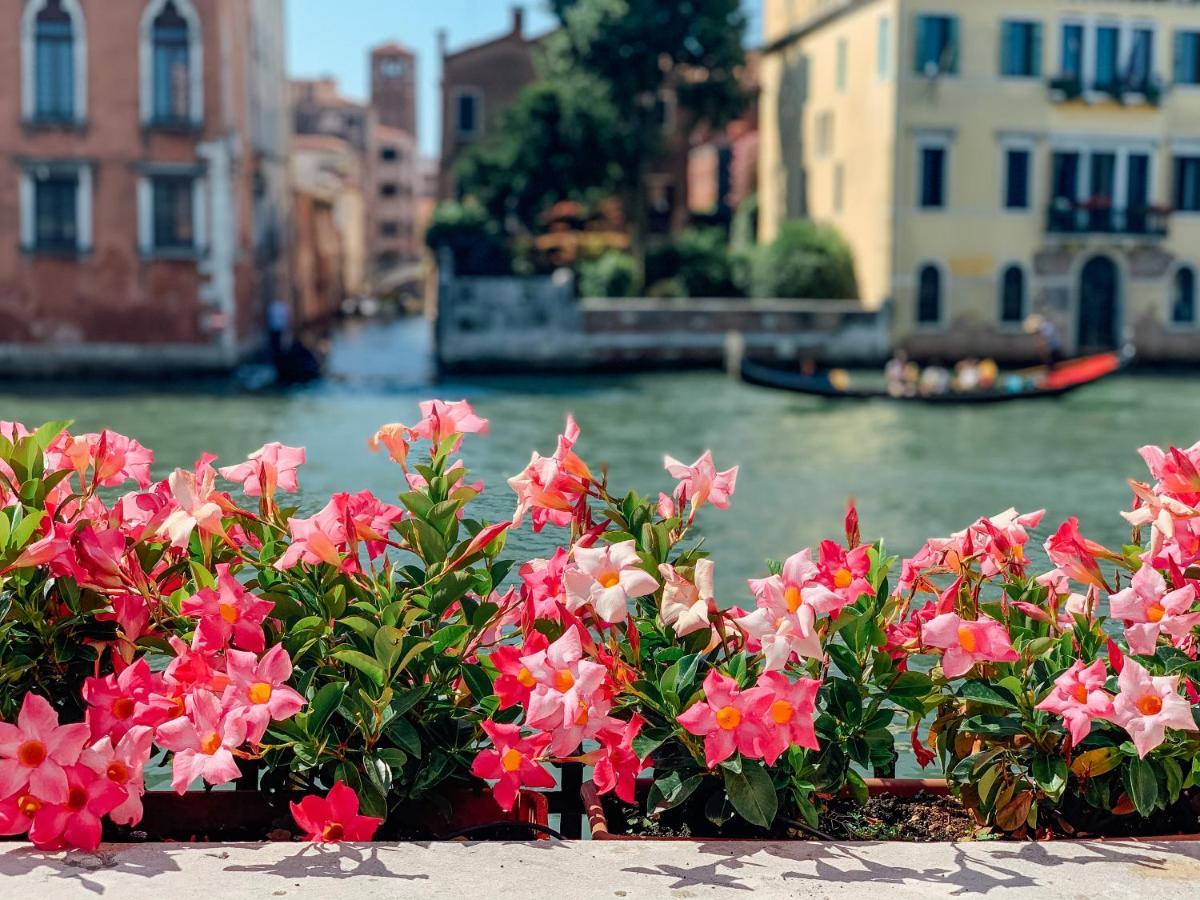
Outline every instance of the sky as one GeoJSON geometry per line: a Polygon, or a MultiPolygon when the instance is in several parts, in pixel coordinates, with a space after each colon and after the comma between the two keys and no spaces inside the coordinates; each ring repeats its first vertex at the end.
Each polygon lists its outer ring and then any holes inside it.
{"type": "MultiPolygon", "coordinates": [[[[393,39],[415,50],[418,58],[418,126],[420,143],[425,153],[436,157],[440,135],[437,30],[446,29],[450,50],[506,33],[510,26],[512,5],[525,7],[526,34],[536,34],[549,29],[555,21],[538,0],[517,3],[512,0],[286,0],[289,67],[292,77],[336,76],[343,94],[354,99],[365,100],[368,91],[367,48],[393,39]]],[[[748,32],[753,44],[762,30],[758,18],[761,0],[743,0],[751,20],[748,32]]]]}

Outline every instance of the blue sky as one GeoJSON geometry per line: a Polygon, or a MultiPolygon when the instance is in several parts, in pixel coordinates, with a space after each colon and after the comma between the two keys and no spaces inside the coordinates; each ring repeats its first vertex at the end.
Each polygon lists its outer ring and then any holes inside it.
{"type": "MultiPolygon", "coordinates": [[[[451,49],[501,34],[509,27],[511,5],[524,6],[527,32],[540,32],[552,26],[553,20],[540,1],[515,3],[510,0],[287,0],[289,74],[302,77],[331,74],[337,77],[346,96],[363,100],[367,92],[367,48],[392,39],[413,48],[418,56],[418,114],[421,145],[427,154],[436,155],[439,135],[437,30],[445,28],[451,49]]],[[[757,16],[761,0],[743,0],[751,16],[750,35],[755,42],[761,30],[757,16]]]]}

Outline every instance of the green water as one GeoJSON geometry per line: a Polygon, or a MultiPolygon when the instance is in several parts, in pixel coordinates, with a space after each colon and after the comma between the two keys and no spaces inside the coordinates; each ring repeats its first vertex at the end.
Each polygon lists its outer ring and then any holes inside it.
{"type": "MultiPolygon", "coordinates": [[[[762,562],[840,534],[843,505],[851,494],[858,499],[865,537],[883,536],[894,551],[909,552],[927,537],[945,535],[974,519],[1007,508],[1049,510],[1041,537],[1070,513],[1080,516],[1086,535],[1119,545],[1128,531],[1117,513],[1128,504],[1127,478],[1144,476],[1136,448],[1145,443],[1191,444],[1200,439],[1200,393],[1194,376],[1119,376],[1061,399],[952,409],[874,402],[841,404],[745,386],[718,373],[691,372],[589,377],[498,377],[430,383],[425,323],[411,320],[353,325],[335,339],[329,382],[285,393],[247,394],[224,385],[172,387],[0,388],[0,418],[29,422],[72,417],[80,430],[107,427],[132,435],[156,451],[156,475],[190,464],[202,449],[232,463],[270,439],[307,447],[309,463],[301,470],[302,507],[315,511],[334,490],[369,489],[390,500],[402,486],[397,467],[366,449],[366,440],[380,422],[415,420],[417,402],[425,397],[467,398],[493,423],[491,436],[466,438],[466,464],[488,485],[479,506],[491,519],[510,516],[514,500],[503,479],[521,469],[533,448],[549,454],[568,410],[576,415],[584,434],[578,449],[593,467],[608,466],[612,485],[652,493],[673,485],[660,466],[664,452],[688,461],[711,448],[719,466],[741,465],[736,496],[729,511],[707,510],[701,521],[716,562],[721,601],[727,605],[747,603],[744,579],[762,574],[762,562]]],[[[509,542],[516,553],[541,554],[553,547],[554,529],[535,537],[527,531],[509,542]]]]}

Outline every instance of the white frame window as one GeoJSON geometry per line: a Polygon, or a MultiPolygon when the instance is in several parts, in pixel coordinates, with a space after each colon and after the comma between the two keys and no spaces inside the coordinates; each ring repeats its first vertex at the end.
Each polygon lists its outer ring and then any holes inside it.
{"type": "Polygon", "coordinates": [[[482,133],[483,104],[484,100],[482,91],[475,87],[460,87],[453,90],[452,97],[451,113],[455,138],[462,140],[470,140],[479,137],[482,133]],[[471,98],[473,105],[473,112],[474,120],[470,129],[462,128],[461,103],[464,98],[471,98]]]}
{"type": "Polygon", "coordinates": [[[208,245],[206,192],[205,187],[206,181],[203,169],[190,165],[157,164],[146,168],[139,174],[137,195],[138,207],[138,242],[140,255],[147,258],[195,258],[205,254],[208,245]],[[156,237],[155,182],[157,178],[190,179],[191,185],[192,242],[190,246],[159,246],[156,237]]]}
{"type": "Polygon", "coordinates": [[[1054,37],[1057,49],[1056,58],[1058,75],[1066,75],[1063,33],[1067,26],[1076,26],[1082,29],[1082,40],[1080,50],[1080,75],[1085,96],[1094,99],[1106,86],[1097,84],[1098,33],[1100,28],[1111,28],[1117,31],[1115,74],[1118,84],[1125,78],[1130,66],[1134,42],[1134,32],[1148,30],[1151,34],[1150,58],[1147,63],[1147,80],[1152,83],[1162,77],[1157,66],[1161,52],[1160,29],[1154,20],[1137,17],[1121,18],[1106,13],[1092,16],[1073,14],[1061,17],[1058,22],[1058,29],[1054,37]]]}
{"type": "MultiPolygon", "coordinates": [[[[37,108],[37,79],[36,22],[38,14],[45,8],[48,0],[27,0],[21,19],[21,102],[23,119],[28,122],[41,122],[37,108]]],[[[77,0],[61,0],[61,7],[71,18],[72,34],[73,95],[72,100],[72,116],[66,123],[83,123],[87,116],[87,34],[85,18],[77,0]]]]}
{"type": "Polygon", "coordinates": [[[1003,139],[1000,146],[1001,154],[1001,184],[1000,207],[1002,211],[1012,214],[1027,214],[1033,210],[1036,193],[1035,183],[1036,163],[1036,150],[1034,141],[1029,138],[1012,137],[1003,139]],[[1025,201],[1023,205],[1010,205],[1010,154],[1016,152],[1026,154],[1025,192],[1025,201]]]}
{"type": "Polygon", "coordinates": [[[1200,327],[1200,270],[1197,266],[1185,261],[1178,264],[1171,270],[1168,283],[1166,321],[1168,329],[1175,331],[1193,331],[1200,327]],[[1190,273],[1191,283],[1191,320],[1181,321],[1175,318],[1176,295],[1178,284],[1184,273],[1190,273]]]}
{"type": "Polygon", "coordinates": [[[19,178],[20,233],[20,244],[24,252],[36,254],[85,254],[91,251],[93,234],[92,211],[92,171],[90,163],[54,161],[28,163],[22,167],[19,178]],[[76,179],[75,189],[74,218],[75,243],[74,248],[59,246],[39,246],[38,235],[37,183],[60,173],[68,173],[76,179]]]}
{"type": "Polygon", "coordinates": [[[999,77],[1008,80],[1040,80],[1043,71],[1045,27],[1043,21],[1030,17],[1006,17],[1001,20],[999,31],[1000,48],[999,77]],[[1032,38],[1033,46],[1030,50],[1030,62],[1032,71],[1023,73],[1007,73],[1003,70],[1007,60],[1007,45],[1004,38],[1008,32],[1008,26],[1027,26],[1032,28],[1032,38]]]}
{"type": "Polygon", "coordinates": [[[918,210],[926,212],[944,211],[950,207],[950,186],[952,137],[944,133],[931,132],[917,135],[915,142],[916,155],[915,205],[918,210]],[[942,151],[941,176],[941,188],[939,202],[926,204],[925,161],[925,153],[931,150],[938,150],[942,151]]]}
{"type": "Polygon", "coordinates": [[[1008,330],[1020,330],[1030,309],[1030,292],[1031,282],[1029,268],[1018,260],[1006,260],[997,268],[996,281],[996,320],[1001,328],[1008,330]],[[1008,277],[1012,271],[1018,272],[1021,280],[1020,310],[1017,317],[1006,319],[1004,315],[1007,297],[1008,277]]]}
{"type": "Polygon", "coordinates": [[[1180,160],[1189,160],[1196,170],[1193,176],[1195,182],[1194,187],[1198,197],[1200,194],[1200,141],[1194,142],[1175,142],[1170,149],[1170,174],[1171,182],[1169,190],[1170,202],[1173,215],[1192,217],[1200,216],[1200,203],[1193,208],[1185,208],[1180,205],[1182,187],[1179,183],[1182,170],[1180,160]]]}
{"type": "Polygon", "coordinates": [[[947,267],[939,260],[927,259],[918,263],[914,272],[913,289],[913,317],[914,327],[919,330],[938,330],[943,328],[947,319],[947,298],[949,294],[949,273],[947,267]],[[937,319],[922,319],[921,314],[922,310],[921,306],[922,276],[928,268],[936,272],[938,280],[937,319]]]}
{"type": "Polygon", "coordinates": [[[155,99],[156,95],[154,34],[154,22],[170,2],[186,22],[188,29],[188,117],[185,123],[196,127],[203,122],[203,37],[200,18],[190,0],[150,0],[143,12],[139,33],[139,76],[140,118],[143,125],[152,126],[163,123],[156,121],[155,99]]]}

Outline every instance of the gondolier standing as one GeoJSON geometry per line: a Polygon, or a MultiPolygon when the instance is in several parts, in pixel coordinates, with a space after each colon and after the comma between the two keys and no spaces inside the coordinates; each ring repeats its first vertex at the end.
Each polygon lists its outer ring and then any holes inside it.
{"type": "Polygon", "coordinates": [[[1044,363],[1052,369],[1065,359],[1061,338],[1057,327],[1049,320],[1037,314],[1032,314],[1024,321],[1024,331],[1033,337],[1044,363]]]}

